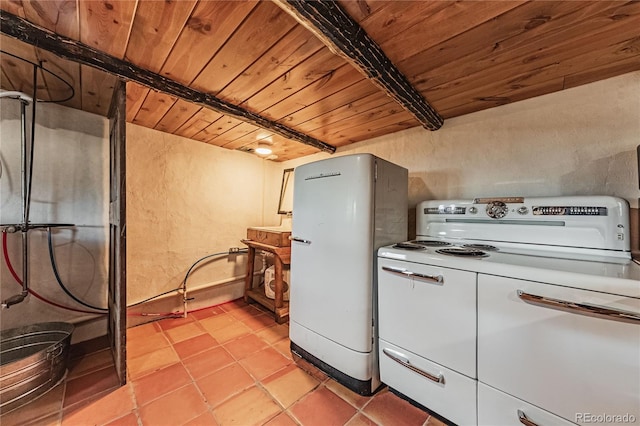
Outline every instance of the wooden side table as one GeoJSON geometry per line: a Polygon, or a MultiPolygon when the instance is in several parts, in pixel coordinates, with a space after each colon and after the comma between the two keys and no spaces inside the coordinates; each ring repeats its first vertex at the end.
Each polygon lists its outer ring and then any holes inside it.
{"type": "Polygon", "coordinates": [[[252,300],[269,309],[274,312],[276,322],[281,323],[285,322],[289,315],[289,302],[284,300],[283,295],[284,291],[283,278],[283,265],[290,265],[291,249],[290,244],[286,247],[280,247],[246,239],[241,242],[249,247],[248,252],[247,270],[245,278],[244,300],[250,304],[252,300]],[[275,299],[267,298],[264,292],[253,288],[253,279],[256,249],[269,252],[274,254],[275,271],[275,299]]]}

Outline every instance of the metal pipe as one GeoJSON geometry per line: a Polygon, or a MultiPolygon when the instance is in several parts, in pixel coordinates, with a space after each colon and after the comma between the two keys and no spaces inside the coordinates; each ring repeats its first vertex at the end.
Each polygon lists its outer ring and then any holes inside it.
{"type": "Polygon", "coordinates": [[[33,169],[34,150],[35,140],[36,116],[36,108],[37,100],[36,102],[37,88],[37,77],[38,67],[34,65],[33,70],[33,99],[32,106],[30,142],[28,168],[28,179],[26,195],[25,207],[24,226],[26,230],[28,228],[29,214],[30,210],[33,169]]]}
{"type": "Polygon", "coordinates": [[[23,283],[22,288],[22,295],[26,296],[28,294],[29,272],[29,268],[28,261],[29,259],[28,232],[26,229],[22,231],[22,246],[23,252],[22,267],[23,271],[22,278],[23,283]]]}
{"type": "Polygon", "coordinates": [[[29,267],[28,263],[29,257],[29,245],[28,240],[29,220],[29,216],[31,193],[31,184],[33,173],[34,143],[35,137],[36,102],[35,101],[37,93],[37,65],[33,66],[33,95],[31,99],[32,104],[31,127],[30,140],[29,147],[27,147],[27,134],[26,107],[29,102],[27,96],[17,92],[5,96],[19,99],[21,106],[21,177],[22,207],[22,222],[21,226],[22,238],[22,289],[21,293],[10,297],[2,302],[1,307],[8,308],[13,305],[20,303],[26,298],[29,293],[29,267]]]}
{"type": "Polygon", "coordinates": [[[21,107],[21,175],[22,213],[22,221],[24,225],[26,218],[26,199],[27,177],[26,171],[27,165],[27,151],[26,134],[27,130],[26,117],[26,107],[27,103],[21,99],[20,103],[21,107]]]}
{"type": "Polygon", "coordinates": [[[19,99],[26,102],[31,102],[32,100],[33,99],[24,93],[19,91],[0,91],[0,98],[4,98],[19,99]]]}

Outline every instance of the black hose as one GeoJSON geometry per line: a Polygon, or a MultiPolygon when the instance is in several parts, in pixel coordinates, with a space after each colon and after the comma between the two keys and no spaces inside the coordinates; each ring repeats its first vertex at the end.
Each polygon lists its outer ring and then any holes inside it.
{"type": "Polygon", "coordinates": [[[165,295],[174,292],[178,291],[182,288],[181,287],[177,287],[179,288],[172,289],[148,298],[138,302],[128,305],[127,304],[127,308],[134,307],[145,303],[165,295]]]}
{"type": "MultiPolygon", "coordinates": [[[[128,308],[138,306],[165,295],[182,289],[186,290],[187,279],[195,267],[203,261],[210,258],[217,256],[233,254],[243,254],[248,252],[248,249],[240,249],[236,252],[228,252],[228,251],[211,254],[203,257],[194,262],[188,270],[180,286],[178,287],[126,306],[128,308]]],[[[51,265],[57,282],[63,291],[76,302],[86,307],[101,311],[108,311],[107,308],[96,307],[84,302],[71,293],[63,283],[57,269],[53,248],[51,228],[47,228],[48,243],[51,265]]]]}
{"type": "Polygon", "coordinates": [[[106,308],[102,308],[91,305],[81,300],[72,294],[63,283],[59,274],[58,271],[55,259],[52,240],[52,235],[51,228],[47,228],[48,242],[50,260],[54,275],[58,284],[65,293],[75,301],[80,304],[86,307],[96,310],[106,312],[109,310],[106,308]]]}
{"type": "Polygon", "coordinates": [[[201,262],[212,257],[224,255],[235,254],[240,254],[247,253],[249,249],[240,249],[236,252],[230,252],[228,251],[211,254],[203,257],[194,262],[188,270],[180,286],[174,289],[169,290],[127,306],[128,308],[137,306],[145,303],[170,293],[178,291],[182,289],[186,289],[186,283],[189,276],[193,269],[201,262]]]}
{"type": "Polygon", "coordinates": [[[207,259],[217,256],[233,254],[240,254],[247,253],[249,249],[240,249],[236,252],[224,251],[226,252],[220,252],[208,255],[201,258],[194,262],[188,270],[181,284],[181,288],[186,291],[187,280],[192,271],[198,264],[207,259]]]}

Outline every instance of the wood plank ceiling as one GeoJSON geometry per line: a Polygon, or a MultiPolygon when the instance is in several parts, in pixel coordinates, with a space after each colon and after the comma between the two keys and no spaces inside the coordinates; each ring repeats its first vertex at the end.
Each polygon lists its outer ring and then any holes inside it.
{"type": "MultiPolygon", "coordinates": [[[[284,10],[270,1],[154,0],[22,0],[0,0],[1,9],[32,23],[260,115],[336,147],[420,125],[415,118],[342,57],[333,52],[284,10]]],[[[446,119],[572,87],[640,69],[640,1],[418,1],[342,0],[338,2],[380,47],[387,57],[440,115],[446,119]]],[[[271,144],[278,162],[318,152],[316,148],[301,144],[242,121],[129,81],[127,85],[127,120],[133,123],[231,149],[252,150],[261,141],[271,144]]],[[[115,82],[115,76],[57,57],[53,54],[3,35],[0,44],[3,51],[42,65],[71,84],[77,94],[63,105],[106,115],[115,82]]],[[[1,83],[3,90],[33,91],[31,66],[3,52],[1,83]]],[[[40,73],[37,97],[44,99],[63,99],[70,91],[47,73],[40,73]]]]}

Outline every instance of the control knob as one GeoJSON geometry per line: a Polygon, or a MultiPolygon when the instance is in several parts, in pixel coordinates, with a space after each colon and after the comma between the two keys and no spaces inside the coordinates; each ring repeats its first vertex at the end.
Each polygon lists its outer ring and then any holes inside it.
{"type": "Polygon", "coordinates": [[[508,211],[508,207],[504,202],[500,201],[492,201],[487,204],[486,211],[488,216],[495,219],[499,219],[504,217],[508,211]]]}

